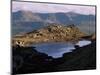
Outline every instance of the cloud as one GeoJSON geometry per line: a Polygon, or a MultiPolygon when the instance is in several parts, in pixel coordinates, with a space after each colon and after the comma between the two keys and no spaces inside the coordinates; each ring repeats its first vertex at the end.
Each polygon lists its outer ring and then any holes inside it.
{"type": "Polygon", "coordinates": [[[31,11],[35,13],[51,13],[64,12],[71,12],[69,11],[78,13],[83,14],[95,14],[95,7],[93,6],[88,6],[74,5],[69,5],[65,4],[67,5],[61,4],[55,4],[41,3],[27,2],[19,2],[13,1],[12,4],[12,12],[15,12],[20,10],[24,10],[31,11]]]}

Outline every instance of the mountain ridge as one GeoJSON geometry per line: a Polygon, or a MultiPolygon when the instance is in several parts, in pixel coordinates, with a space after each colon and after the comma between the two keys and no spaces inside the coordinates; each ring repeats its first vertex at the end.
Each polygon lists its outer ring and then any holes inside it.
{"type": "Polygon", "coordinates": [[[13,44],[16,45],[17,44],[23,46],[33,43],[49,42],[61,42],[65,41],[63,42],[77,40],[81,38],[82,37],[86,36],[86,34],[82,32],[74,25],[62,26],[63,25],[52,23],[54,24],[49,24],[49,25],[43,28],[36,30],[34,30],[32,31],[19,36],[15,36],[13,39],[13,44]]]}
{"type": "Polygon", "coordinates": [[[96,23],[95,22],[95,15],[85,15],[72,12],[64,13],[59,12],[61,13],[34,13],[30,11],[17,11],[19,12],[15,12],[13,13],[12,11],[12,23],[13,35],[21,33],[28,32],[34,29],[40,28],[45,26],[49,23],[57,23],[65,25],[75,24],[76,25],[82,30],[85,32],[87,31],[88,32],[90,31],[87,29],[91,29],[91,33],[94,33],[95,32],[95,28],[94,28],[96,23]]]}
{"type": "MultiPolygon", "coordinates": [[[[84,16],[83,18],[87,19],[86,18],[89,18],[89,20],[94,20],[95,17],[95,15],[84,15],[84,14],[78,14],[78,13],[74,13],[74,12],[67,12],[67,13],[58,12],[58,13],[34,13],[30,11],[17,11],[17,12],[14,12],[12,13],[13,15],[12,15],[12,18],[13,20],[16,20],[17,17],[19,17],[19,18],[23,18],[23,16],[27,16],[25,18],[28,18],[31,17],[32,19],[34,19],[34,18],[37,19],[39,22],[48,19],[49,17],[52,17],[53,21],[55,17],[57,19],[57,15],[58,17],[62,17],[62,16],[64,17],[64,16],[67,17],[65,19],[67,19],[67,18],[69,19],[68,16],[70,16],[70,17],[76,17],[77,18],[77,17],[84,16]],[[90,19],[89,17],[91,17],[90,19]],[[36,16],[34,17],[34,16],[36,16]],[[16,17],[14,18],[14,17],[16,17]],[[17,15],[17,16],[16,16],[17,15]],[[31,15],[31,16],[30,16],[31,15]],[[32,17],[33,17],[33,18],[32,17]],[[40,20],[41,19],[41,20],[40,20]]],[[[68,20],[65,20],[68,21],[68,20]]],[[[64,18],[63,19],[64,20],[64,18]]],[[[20,19],[19,20],[20,21],[20,19]]],[[[25,21],[25,20],[24,20],[25,21]]],[[[30,20],[29,20],[30,21],[30,20]]],[[[33,20],[34,21],[34,20],[33,20]]],[[[61,23],[62,23],[62,22],[61,23]]]]}

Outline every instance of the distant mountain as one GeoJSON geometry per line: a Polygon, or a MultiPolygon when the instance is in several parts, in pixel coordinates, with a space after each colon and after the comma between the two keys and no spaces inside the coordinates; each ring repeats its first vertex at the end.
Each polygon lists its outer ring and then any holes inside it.
{"type": "Polygon", "coordinates": [[[46,23],[56,23],[66,25],[74,24],[78,26],[78,27],[84,31],[85,31],[90,32],[87,30],[90,28],[88,27],[94,27],[90,29],[94,30],[93,31],[89,31],[91,32],[94,32],[95,30],[95,15],[88,15],[80,14],[72,12],[62,13],[34,13],[30,11],[19,11],[15,12],[12,12],[12,29],[17,31],[13,32],[13,34],[20,34],[18,33],[23,32],[32,31],[30,30],[40,28],[46,25],[48,24],[46,23]],[[90,24],[91,26],[89,26],[90,24]]]}
{"type": "Polygon", "coordinates": [[[31,22],[29,21],[36,22],[43,22],[52,23],[56,23],[69,24],[69,23],[80,24],[81,22],[88,21],[95,21],[95,15],[85,15],[72,12],[64,13],[33,13],[30,11],[20,11],[16,12],[11,13],[13,14],[12,17],[13,21],[17,22],[15,21],[20,21],[23,22],[21,21],[27,22],[25,21],[31,22]]]}
{"type": "Polygon", "coordinates": [[[15,22],[28,22],[33,21],[31,22],[36,21],[34,22],[38,21],[41,21],[42,19],[36,14],[34,14],[30,11],[19,11],[12,14],[12,20],[15,22]]]}

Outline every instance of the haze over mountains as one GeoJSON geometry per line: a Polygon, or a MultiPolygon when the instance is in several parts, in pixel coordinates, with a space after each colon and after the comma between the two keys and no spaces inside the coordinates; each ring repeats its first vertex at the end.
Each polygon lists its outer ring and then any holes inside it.
{"type": "Polygon", "coordinates": [[[27,32],[32,30],[35,29],[41,28],[45,26],[49,23],[56,23],[64,25],[68,25],[73,24],[77,25],[82,31],[89,33],[94,33],[95,31],[95,15],[89,15],[81,14],[73,12],[68,12],[64,13],[60,12],[54,13],[34,13],[30,11],[20,10],[21,11],[13,12],[12,13],[12,28],[14,36],[16,34],[27,32]]]}

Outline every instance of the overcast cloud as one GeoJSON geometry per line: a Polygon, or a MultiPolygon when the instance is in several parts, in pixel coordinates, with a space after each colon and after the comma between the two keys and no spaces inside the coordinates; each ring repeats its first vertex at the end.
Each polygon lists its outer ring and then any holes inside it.
{"type": "Polygon", "coordinates": [[[63,5],[59,4],[54,4],[40,3],[24,2],[17,2],[13,1],[12,4],[12,12],[15,12],[21,10],[26,10],[31,11],[35,13],[51,13],[64,12],[74,12],[82,14],[88,14],[86,15],[90,14],[94,15],[95,13],[95,7],[93,6],[86,6],[72,5],[65,5],[61,4],[63,5]]]}

